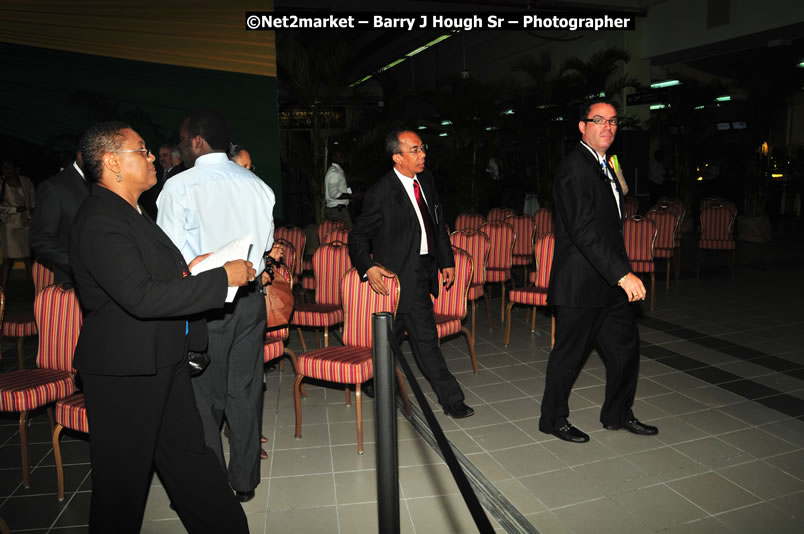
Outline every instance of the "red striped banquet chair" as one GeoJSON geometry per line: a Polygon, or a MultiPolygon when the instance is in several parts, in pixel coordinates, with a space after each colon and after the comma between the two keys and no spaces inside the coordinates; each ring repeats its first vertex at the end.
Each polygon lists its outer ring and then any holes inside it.
{"type": "Polygon", "coordinates": [[[509,217],[515,216],[516,214],[515,210],[505,207],[497,207],[491,209],[488,213],[486,219],[488,222],[501,221],[505,221],[509,217]]]}
{"type": "Polygon", "coordinates": [[[455,224],[455,231],[471,229],[477,230],[486,220],[484,216],[480,214],[461,213],[456,217],[455,224]]]}
{"type": "Polygon", "coordinates": [[[489,236],[490,248],[486,272],[486,283],[501,283],[501,323],[505,319],[505,281],[511,280],[512,254],[516,239],[516,232],[510,224],[500,221],[483,223],[481,230],[489,236]]]}
{"type": "MultiPolygon", "coordinates": [[[[274,243],[281,245],[283,248],[283,252],[282,263],[286,268],[292,277],[296,269],[297,256],[295,247],[293,243],[282,238],[276,238],[274,243]]],[[[295,280],[291,279],[291,285],[295,284],[295,280]]]]}
{"type": "MultiPolygon", "coordinates": [[[[508,346],[510,340],[511,318],[511,312],[514,304],[521,304],[533,307],[532,314],[531,332],[535,332],[536,312],[536,306],[547,306],[547,295],[554,251],[554,236],[551,232],[538,238],[534,246],[534,256],[536,269],[531,275],[531,286],[520,289],[510,289],[509,294],[509,302],[506,315],[504,345],[508,346]]],[[[551,346],[554,345],[555,335],[555,318],[553,314],[551,324],[551,346]]]]}
{"type": "Polygon", "coordinates": [[[534,240],[548,233],[554,233],[554,219],[552,210],[545,208],[540,208],[533,216],[535,225],[534,240]]]}
{"type": "MultiPolygon", "coordinates": [[[[677,247],[676,234],[679,230],[679,224],[680,218],[678,214],[667,207],[662,207],[654,206],[645,216],[646,219],[650,220],[656,225],[657,231],[657,236],[654,245],[654,259],[662,258],[666,259],[666,291],[669,291],[670,275],[670,268],[671,260],[677,247]]],[[[676,261],[676,280],[678,280],[679,266],[678,268],[679,259],[677,256],[676,261]]]]}
{"type": "MultiPolygon", "coordinates": [[[[19,369],[24,369],[24,341],[26,337],[33,336],[38,333],[35,318],[32,310],[24,310],[19,310],[7,311],[5,315],[1,330],[2,338],[9,337],[17,337],[17,345],[18,365],[19,369]]],[[[54,275],[52,271],[41,264],[35,261],[32,266],[32,270],[35,292],[37,294],[45,287],[53,284],[54,280],[54,275]]]]}
{"type": "Polygon", "coordinates": [[[512,266],[521,266],[523,269],[523,286],[527,279],[529,268],[533,261],[533,242],[535,231],[535,222],[531,216],[510,216],[505,221],[514,227],[516,235],[516,239],[513,251],[512,266]]]}
{"type": "MultiPolygon", "coordinates": [[[[302,327],[324,328],[324,346],[329,347],[328,338],[329,328],[343,322],[344,315],[341,298],[341,283],[344,275],[351,267],[348,248],[344,243],[338,241],[331,243],[327,243],[318,248],[313,256],[313,267],[316,280],[315,297],[315,303],[297,303],[290,324],[296,327],[303,350],[308,350],[302,331],[302,327]]],[[[318,330],[315,336],[318,340],[318,330]]]]}
{"type": "Polygon", "coordinates": [[[455,261],[455,274],[454,283],[447,290],[443,284],[442,274],[439,270],[439,296],[433,299],[435,319],[439,341],[444,338],[462,332],[466,338],[474,373],[478,373],[478,365],[474,347],[475,343],[473,334],[461,324],[467,313],[467,295],[473,276],[473,264],[471,254],[457,247],[452,247],[455,261]]]}
{"type": "Polygon", "coordinates": [[[625,208],[624,212],[625,218],[631,218],[638,214],[639,207],[639,203],[638,199],[633,196],[625,197],[625,208]]]}
{"type": "Polygon", "coordinates": [[[627,254],[631,264],[631,270],[635,273],[649,273],[651,281],[650,294],[650,310],[654,310],[655,296],[655,279],[654,246],[657,235],[657,226],[652,220],[638,216],[624,220],[623,229],[623,235],[627,254]]]}
{"type": "Polygon", "coordinates": [[[336,228],[332,229],[326,234],[321,242],[322,245],[327,243],[331,243],[337,241],[345,244],[348,243],[348,239],[349,229],[344,227],[336,228]]]}
{"type": "MultiPolygon", "coordinates": [[[[349,385],[355,385],[357,435],[357,453],[364,454],[363,441],[362,404],[361,384],[373,376],[372,345],[372,314],[384,312],[396,313],[399,297],[399,282],[396,276],[384,279],[389,287],[389,294],[385,296],[375,293],[368,282],[362,282],[359,275],[355,269],[350,269],[343,278],[342,289],[344,312],[344,321],[343,346],[323,348],[298,354],[298,374],[294,383],[294,400],[296,412],[296,438],[302,438],[301,427],[302,422],[300,397],[302,381],[307,378],[337,383],[346,385],[346,405],[351,406],[349,385]]],[[[408,414],[410,414],[407,392],[399,368],[396,369],[400,390],[408,414]]]]}
{"type": "Polygon", "coordinates": [[[30,411],[47,406],[52,428],[54,424],[52,404],[75,393],[74,370],[72,366],[73,355],[82,323],[82,315],[74,289],[67,290],[58,284],[44,288],[34,299],[34,313],[40,334],[38,338],[37,368],[20,370],[0,374],[0,412],[20,412],[19,431],[21,446],[23,477],[23,485],[29,488],[30,482],[28,451],[28,416],[30,411]]]}
{"type": "MultiPolygon", "coordinates": [[[[349,227],[345,221],[333,219],[324,219],[319,225],[317,229],[318,240],[321,245],[325,244],[327,234],[333,230],[340,228],[346,229],[348,232],[349,227]]],[[[302,288],[304,292],[309,291],[314,291],[316,288],[316,280],[313,271],[312,259],[305,261],[303,266],[305,273],[302,279],[302,288]]]]}
{"type": "Polygon", "coordinates": [[[293,266],[292,273],[295,281],[297,282],[303,270],[303,260],[305,252],[306,240],[306,236],[303,229],[289,224],[288,226],[277,228],[274,236],[277,240],[281,239],[291,243],[294,247],[295,251],[295,257],[292,263],[286,258],[285,261],[288,266],[293,266]]]}
{"type": "Polygon", "coordinates": [[[723,203],[714,203],[708,207],[702,209],[700,216],[700,237],[698,246],[699,250],[696,267],[696,276],[700,278],[700,269],[703,258],[703,250],[709,250],[726,251],[729,255],[729,266],[732,276],[734,275],[736,252],[736,244],[733,233],[733,227],[736,216],[736,206],[728,201],[723,203]]]}
{"type": "Polygon", "coordinates": [[[490,244],[488,236],[480,230],[457,230],[450,235],[450,240],[453,246],[468,252],[472,258],[473,264],[473,278],[468,290],[467,299],[471,306],[472,313],[471,324],[471,332],[474,339],[476,330],[476,300],[483,296],[488,318],[489,328],[492,328],[492,317],[489,299],[484,290],[486,279],[486,267],[488,259],[490,244]]]}

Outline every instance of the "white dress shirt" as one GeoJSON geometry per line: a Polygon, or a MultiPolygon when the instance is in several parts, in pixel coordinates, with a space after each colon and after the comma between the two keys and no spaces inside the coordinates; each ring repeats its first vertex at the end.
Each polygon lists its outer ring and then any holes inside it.
{"type": "Polygon", "coordinates": [[[606,160],[605,153],[602,158],[597,152],[585,143],[581,141],[581,144],[591,152],[595,157],[598,163],[601,167],[601,171],[605,172],[605,175],[609,178],[609,182],[617,205],[618,211],[622,217],[622,209],[620,205],[620,197],[616,187],[615,180],[606,164],[606,160]],[[605,171],[603,168],[605,165],[605,171]]]}
{"type": "Polygon", "coordinates": [[[157,201],[158,212],[157,223],[179,249],[188,263],[198,255],[213,251],[235,239],[251,234],[252,242],[248,257],[259,274],[264,268],[263,254],[272,248],[274,228],[273,213],[275,198],[272,189],[250,171],[229,160],[224,152],[215,152],[198,157],[193,167],[166,181],[157,201]]]}
{"type": "Polygon", "coordinates": [[[338,199],[343,194],[349,192],[344,172],[341,166],[336,163],[332,163],[325,176],[325,195],[326,207],[331,208],[339,206],[346,206],[350,203],[348,199],[338,199]]]}

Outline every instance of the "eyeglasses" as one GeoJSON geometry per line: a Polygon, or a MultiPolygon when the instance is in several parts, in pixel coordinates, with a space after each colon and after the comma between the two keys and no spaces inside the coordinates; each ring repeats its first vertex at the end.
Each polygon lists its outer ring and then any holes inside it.
{"type": "Polygon", "coordinates": [[[141,148],[143,149],[138,149],[122,150],[110,151],[113,153],[129,153],[138,152],[145,153],[145,157],[149,159],[152,154],[152,153],[149,149],[145,148],[141,148]]]}
{"type": "Polygon", "coordinates": [[[417,154],[420,152],[427,152],[429,148],[428,144],[423,143],[422,145],[418,146],[411,146],[409,151],[405,152],[399,151],[401,152],[397,152],[398,154],[407,153],[417,154]]]}
{"type": "Polygon", "coordinates": [[[617,126],[619,121],[619,117],[615,117],[608,119],[601,116],[596,116],[592,118],[585,118],[583,122],[593,122],[598,125],[603,125],[607,122],[612,126],[617,126]]]}

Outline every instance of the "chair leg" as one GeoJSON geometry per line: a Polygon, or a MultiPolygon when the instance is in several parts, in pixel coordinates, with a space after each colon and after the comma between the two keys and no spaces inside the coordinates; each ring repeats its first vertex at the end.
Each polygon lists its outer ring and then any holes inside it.
{"type": "Polygon", "coordinates": [[[474,345],[475,345],[474,338],[471,334],[468,329],[462,327],[461,331],[466,337],[471,359],[473,368],[474,375],[478,373],[478,367],[476,355],[474,345]]]}
{"type": "Polygon", "coordinates": [[[474,300],[472,301],[471,302],[471,327],[473,336],[475,335],[476,329],[476,301],[474,300]]]}
{"type": "Polygon", "coordinates": [[[655,295],[655,273],[651,271],[650,275],[651,279],[651,290],[650,307],[650,311],[654,311],[655,295]]]}
{"type": "Polygon", "coordinates": [[[514,302],[510,301],[508,307],[507,312],[504,323],[504,346],[508,346],[510,338],[511,320],[511,312],[514,302]]]}
{"type": "Polygon", "coordinates": [[[531,333],[535,333],[536,331],[536,306],[533,306],[531,310],[531,333]]]}
{"type": "Polygon", "coordinates": [[[297,326],[297,330],[302,348],[304,353],[308,350],[307,349],[304,337],[302,331],[301,327],[297,326]]]}
{"type": "Polygon", "coordinates": [[[18,337],[17,345],[18,363],[19,369],[24,369],[24,336],[18,337]]]}
{"type": "Polygon", "coordinates": [[[364,454],[363,439],[362,403],[362,399],[361,386],[358,382],[355,386],[356,409],[357,431],[357,441],[358,439],[357,451],[360,455],[364,454]]]}
{"type": "Polygon", "coordinates": [[[302,417],[301,416],[300,391],[301,383],[303,379],[303,375],[298,374],[295,379],[293,392],[294,394],[294,401],[296,416],[296,423],[295,438],[299,439],[302,437],[301,430],[302,417]]]}
{"type": "Polygon", "coordinates": [[[323,335],[324,339],[324,347],[329,347],[328,341],[329,337],[328,330],[328,326],[325,325],[324,327],[324,331],[323,335]]]}
{"type": "Polygon", "coordinates": [[[505,320],[505,281],[501,281],[501,322],[502,324],[505,320]]]}
{"type": "Polygon", "coordinates": [[[412,413],[411,410],[407,391],[403,375],[399,365],[396,365],[396,370],[397,379],[400,390],[400,394],[403,400],[403,403],[405,407],[405,412],[408,417],[410,417],[412,413]]]}
{"type": "MultiPolygon", "coordinates": [[[[296,353],[286,347],[285,348],[285,353],[289,356],[294,373],[297,376],[299,376],[297,358],[296,353]]],[[[300,394],[302,398],[306,398],[306,392],[305,394],[303,383],[299,387],[300,394]]]]}
{"type": "Polygon", "coordinates": [[[317,348],[321,348],[321,343],[320,334],[318,328],[316,328],[315,331],[316,346],[317,348]]]}
{"type": "Polygon", "coordinates": [[[29,457],[28,454],[28,411],[24,411],[20,413],[19,426],[21,449],[21,455],[23,475],[23,485],[26,489],[30,487],[29,457]]]}
{"type": "Polygon", "coordinates": [[[669,258],[666,258],[666,292],[670,291],[669,290],[670,278],[671,260],[671,257],[667,257],[669,258]]]}
{"type": "Polygon", "coordinates": [[[55,431],[56,422],[55,419],[55,412],[54,405],[50,405],[47,409],[47,412],[49,420],[51,431],[51,432],[55,431]]]}
{"type": "Polygon", "coordinates": [[[63,501],[64,497],[64,478],[62,458],[60,448],[60,442],[59,440],[61,432],[64,427],[60,424],[57,424],[52,436],[52,444],[54,452],[54,457],[56,465],[57,481],[57,497],[59,501],[63,501]]]}
{"type": "Polygon", "coordinates": [[[556,317],[554,313],[551,317],[551,349],[554,348],[555,344],[556,318],[556,317]]]}
{"type": "Polygon", "coordinates": [[[346,407],[351,407],[351,400],[350,389],[347,384],[345,388],[345,403],[346,407]]]}
{"type": "Polygon", "coordinates": [[[487,314],[488,316],[489,329],[491,330],[493,327],[493,323],[492,314],[490,306],[490,302],[487,292],[486,294],[485,290],[483,296],[485,301],[487,314]]]}

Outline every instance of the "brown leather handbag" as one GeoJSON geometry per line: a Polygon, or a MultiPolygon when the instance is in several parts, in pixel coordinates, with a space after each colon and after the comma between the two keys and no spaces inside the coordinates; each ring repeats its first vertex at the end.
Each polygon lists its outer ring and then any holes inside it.
{"type": "Polygon", "coordinates": [[[269,281],[263,288],[265,299],[267,322],[268,329],[282,327],[289,324],[294,308],[294,298],[290,281],[289,283],[290,273],[285,266],[273,260],[266,256],[266,271],[269,275],[269,281]],[[275,275],[278,270],[279,276],[275,275]]]}

